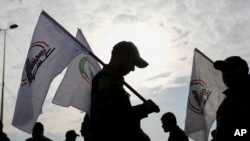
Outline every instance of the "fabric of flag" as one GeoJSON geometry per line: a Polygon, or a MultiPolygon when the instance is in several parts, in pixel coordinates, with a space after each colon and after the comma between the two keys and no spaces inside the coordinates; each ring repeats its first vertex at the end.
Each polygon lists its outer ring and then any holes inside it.
{"type": "MultiPolygon", "coordinates": [[[[91,56],[87,54],[80,54],[73,60],[71,62],[68,67],[63,79],[53,99],[53,103],[65,107],[72,106],[89,114],[90,114],[91,96],[91,87],[92,79],[96,73],[100,71],[100,67],[96,60],[91,56]]],[[[78,40],[91,51],[92,51],[88,43],[80,29],[78,29],[77,36],[76,35],[77,40],[78,40]]]]}
{"type": "Polygon", "coordinates": [[[42,112],[42,107],[52,80],[60,73],[62,72],[71,61],[73,59],[80,54],[88,51],[80,43],[50,16],[46,12],[42,11],[40,15],[32,37],[31,44],[27,56],[22,75],[20,88],[19,89],[15,107],[14,116],[12,121],[12,125],[19,129],[28,133],[31,133],[33,127],[39,116],[42,112]]]}
{"type": "Polygon", "coordinates": [[[216,112],[218,107],[224,98],[224,96],[222,93],[226,88],[222,80],[222,75],[220,71],[214,69],[213,65],[213,61],[212,61],[201,52],[197,49],[195,49],[194,52],[193,65],[188,98],[186,115],[185,126],[185,133],[191,138],[196,141],[207,141],[209,136],[210,129],[216,118],[216,112]]]}

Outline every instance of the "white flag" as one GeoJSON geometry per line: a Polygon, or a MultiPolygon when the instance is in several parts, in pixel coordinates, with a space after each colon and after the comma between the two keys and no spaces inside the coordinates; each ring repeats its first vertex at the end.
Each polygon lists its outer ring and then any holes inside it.
{"type": "MultiPolygon", "coordinates": [[[[68,67],[64,77],[59,87],[53,100],[53,103],[62,106],[69,107],[67,106],[72,106],[78,109],[86,112],[90,115],[91,95],[91,85],[92,79],[96,73],[100,71],[101,68],[97,62],[92,56],[84,54],[80,54],[73,60],[71,62],[68,67]]],[[[91,51],[92,51],[80,29],[79,29],[76,36],[77,40],[78,40],[91,51]]]]}
{"type": "Polygon", "coordinates": [[[22,75],[21,83],[18,94],[15,109],[14,115],[12,123],[15,127],[28,133],[30,133],[38,117],[42,112],[42,106],[46,97],[49,88],[51,83],[55,76],[62,72],[65,67],[70,63],[73,58],[80,54],[88,51],[79,42],[60,25],[52,18],[46,13],[43,10],[40,15],[35,29],[33,35],[27,57],[24,67],[22,75]]]}
{"type": "Polygon", "coordinates": [[[185,133],[191,138],[196,141],[207,141],[208,139],[210,129],[212,125],[216,118],[216,113],[217,109],[224,97],[222,93],[226,88],[222,80],[222,75],[220,71],[214,69],[213,65],[213,61],[212,61],[197,49],[195,49],[194,53],[192,73],[191,77],[189,93],[187,105],[186,117],[185,126],[185,133]]]}

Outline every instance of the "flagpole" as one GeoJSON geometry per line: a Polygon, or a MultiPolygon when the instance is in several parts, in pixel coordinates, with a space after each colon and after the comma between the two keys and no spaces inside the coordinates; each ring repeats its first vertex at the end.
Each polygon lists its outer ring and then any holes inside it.
{"type": "Polygon", "coordinates": [[[7,30],[16,28],[19,26],[15,24],[13,24],[8,27],[10,28],[5,29],[1,29],[0,27],[0,31],[4,31],[4,39],[3,54],[3,60],[2,75],[2,86],[1,101],[1,116],[0,118],[2,122],[3,120],[3,115],[4,99],[4,93],[5,77],[5,58],[6,42],[6,36],[7,30]]]}

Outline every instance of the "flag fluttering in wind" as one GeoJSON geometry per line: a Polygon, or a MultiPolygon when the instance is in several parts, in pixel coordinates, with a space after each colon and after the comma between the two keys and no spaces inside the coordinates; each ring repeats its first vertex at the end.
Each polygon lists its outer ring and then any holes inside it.
{"type": "MultiPolygon", "coordinates": [[[[88,54],[80,54],[73,60],[71,62],[68,67],[64,77],[58,89],[54,98],[53,99],[53,103],[65,107],[72,106],[89,114],[90,114],[91,96],[90,97],[91,91],[91,85],[92,79],[95,75],[96,73],[100,71],[100,67],[96,60],[91,56],[88,54]]],[[[76,39],[78,40],[91,51],[92,51],[88,43],[80,29],[79,28],[77,34],[76,39]]]]}
{"type": "Polygon", "coordinates": [[[52,81],[58,74],[62,72],[71,61],[73,59],[80,54],[86,53],[87,55],[88,49],[82,45],[68,32],[59,24],[45,12],[43,10],[40,15],[32,37],[31,43],[23,70],[20,87],[18,93],[12,125],[19,129],[28,133],[31,133],[33,127],[39,116],[42,112],[42,106],[46,97],[49,88],[52,81]]]}
{"type": "Polygon", "coordinates": [[[222,75],[220,71],[214,69],[213,63],[210,59],[197,49],[195,49],[194,52],[193,65],[188,98],[186,115],[185,128],[185,133],[191,138],[196,141],[207,141],[208,139],[210,129],[216,118],[216,112],[220,104],[224,98],[224,96],[222,93],[226,88],[222,80],[222,75]]]}

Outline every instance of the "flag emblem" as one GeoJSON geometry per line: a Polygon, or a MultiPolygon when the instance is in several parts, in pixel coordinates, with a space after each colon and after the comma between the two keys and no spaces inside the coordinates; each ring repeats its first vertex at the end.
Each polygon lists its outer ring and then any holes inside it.
{"type": "Polygon", "coordinates": [[[30,47],[29,48],[23,69],[22,77],[17,97],[14,114],[12,122],[12,125],[25,132],[31,133],[34,125],[39,116],[42,112],[42,107],[44,103],[46,97],[51,83],[55,77],[63,71],[69,64],[72,60],[80,54],[87,51],[73,36],[58,23],[45,12],[43,10],[40,15],[33,34],[30,47]]]}
{"type": "Polygon", "coordinates": [[[79,68],[81,75],[81,76],[90,86],[93,75],[91,72],[92,72],[90,68],[89,69],[88,65],[86,65],[88,61],[88,57],[82,57],[80,60],[79,64],[79,68]],[[89,75],[91,76],[88,75],[85,67],[87,67],[87,68],[91,74],[89,75]]]}
{"type": "Polygon", "coordinates": [[[190,84],[190,91],[191,95],[189,95],[188,101],[188,105],[189,109],[198,114],[202,114],[206,103],[211,93],[211,90],[209,90],[205,82],[201,80],[192,80],[190,84]]]}
{"type": "Polygon", "coordinates": [[[26,60],[25,67],[26,74],[26,78],[22,79],[21,86],[25,86],[27,83],[30,86],[35,79],[36,74],[39,69],[39,68],[46,60],[52,53],[55,49],[56,48],[51,48],[46,42],[42,41],[36,41],[32,43],[28,53],[28,56],[26,60]]]}

